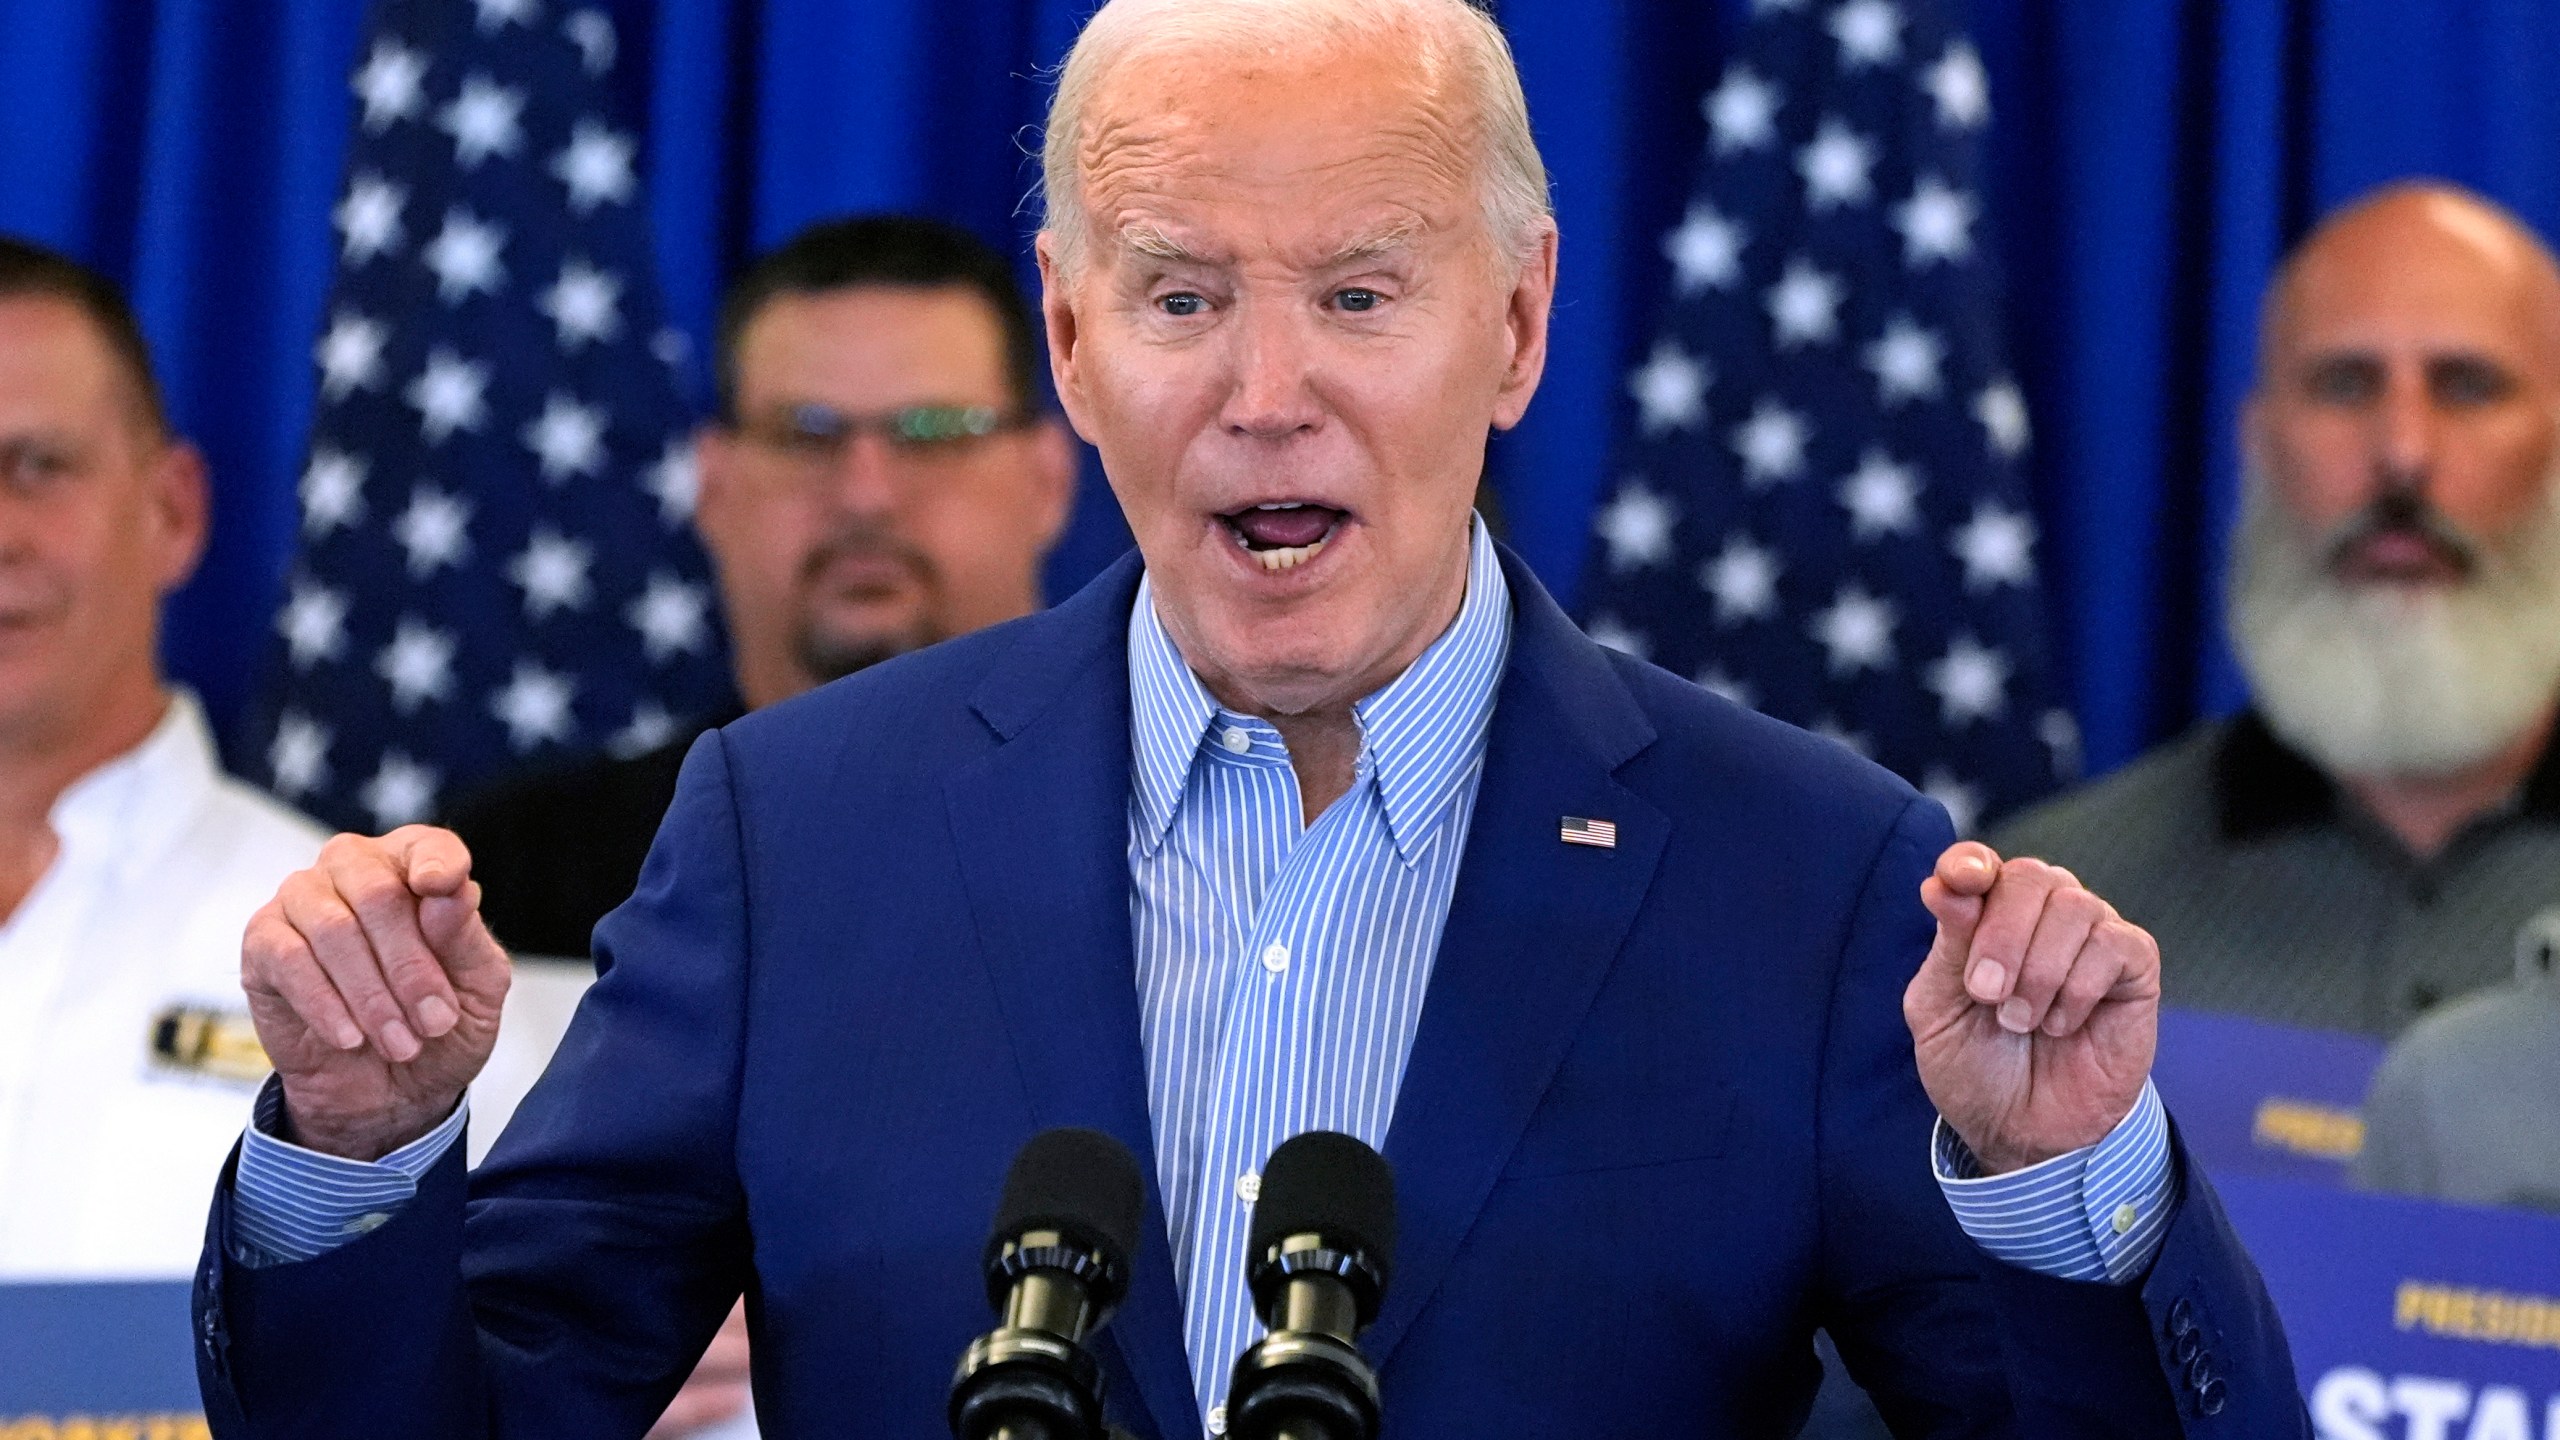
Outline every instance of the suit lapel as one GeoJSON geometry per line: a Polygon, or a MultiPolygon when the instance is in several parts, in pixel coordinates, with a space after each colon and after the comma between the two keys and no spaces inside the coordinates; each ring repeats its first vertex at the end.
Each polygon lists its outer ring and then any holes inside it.
{"type": "Polygon", "coordinates": [[[1503,553],[1516,613],[1512,656],[1498,698],[1467,847],[1385,1149],[1397,1180],[1400,1237],[1390,1297],[1364,1345],[1383,1362],[1433,1295],[1572,1041],[1650,886],[1669,828],[1668,817],[1616,781],[1612,772],[1652,740],[1653,730],[1602,653],[1570,624],[1514,555],[1503,553]],[[1614,849],[1566,845],[1558,832],[1567,816],[1612,820],[1618,826],[1614,849]]]}
{"type": "Polygon", "coordinates": [[[1116,1354],[1162,1435],[1197,1433],[1167,1226],[1152,1151],[1130,924],[1127,815],[1131,745],[1124,629],[1138,574],[1135,560],[1123,562],[1065,605],[1023,628],[1012,663],[998,665],[972,703],[1000,743],[949,783],[945,796],[974,919],[1035,1126],[1084,1125],[1114,1133],[1139,1157],[1149,1195],[1130,1295],[1096,1348],[1107,1360],[1116,1354]]]}

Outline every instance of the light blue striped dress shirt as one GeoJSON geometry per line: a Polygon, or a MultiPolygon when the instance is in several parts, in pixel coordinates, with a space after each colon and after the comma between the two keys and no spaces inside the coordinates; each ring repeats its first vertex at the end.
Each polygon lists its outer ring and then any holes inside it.
{"type": "Polygon", "coordinates": [[[1246,1284],[1247,1231],[1261,1164],[1281,1142],[1311,1129],[1341,1131],[1382,1149],[1459,871],[1511,630],[1511,599],[1492,544],[1477,524],[1463,604],[1453,624],[1396,681],[1353,706],[1363,737],[1352,787],[1309,827],[1287,748],[1273,725],[1217,705],[1172,645],[1143,582],[1128,631],[1135,745],[1129,843],[1133,926],[1151,1118],[1198,1400],[1211,1433],[1223,1431],[1222,1405],[1234,1359],[1260,1332],[1246,1284]]]}
{"type": "MultiPolygon", "coordinates": [[[[1284,742],[1268,722],[1225,710],[1208,695],[1168,638],[1143,582],[1128,631],[1134,758],[1128,820],[1135,958],[1151,1119],[1199,1407],[1211,1434],[1224,1433],[1223,1401],[1233,1360],[1260,1332],[1245,1284],[1246,1236],[1262,1163],[1280,1142],[1310,1129],[1334,1129],[1383,1147],[1465,846],[1511,631],[1511,597],[1482,523],[1474,528],[1467,593],[1456,621],[1401,678],[1354,706],[1363,738],[1352,788],[1309,827],[1284,742]]],[[[1992,1255],[2065,1278],[2119,1280],[2140,1274],[2158,1248],[2174,1184],[2164,1111],[2148,1086],[2134,1112],[2102,1143],[2011,1175],[1983,1179],[1963,1146],[1941,1125],[1934,1166],[1960,1223],[1992,1255]]],[[[313,1154],[276,1137],[282,1114],[271,1082],[245,1141],[235,1183],[234,1228],[242,1264],[286,1263],[324,1253],[380,1223],[414,1195],[417,1180],[461,1137],[464,1110],[422,1140],[372,1165],[313,1154]]]]}

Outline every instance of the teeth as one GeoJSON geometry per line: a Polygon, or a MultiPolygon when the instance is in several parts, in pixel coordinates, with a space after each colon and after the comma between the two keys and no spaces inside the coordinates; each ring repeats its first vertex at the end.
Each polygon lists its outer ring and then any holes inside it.
{"type": "Polygon", "coordinates": [[[1324,539],[1309,545],[1248,552],[1256,559],[1267,572],[1286,571],[1310,560],[1327,544],[1324,539]]]}

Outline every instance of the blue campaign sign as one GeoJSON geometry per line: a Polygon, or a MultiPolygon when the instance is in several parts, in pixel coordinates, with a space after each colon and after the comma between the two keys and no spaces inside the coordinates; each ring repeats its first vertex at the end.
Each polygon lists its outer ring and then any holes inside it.
{"type": "Polygon", "coordinates": [[[2215,1178],[2251,1173],[2341,1185],[2363,1141],[2360,1106],[2384,1048],[2372,1037],[2273,1024],[2232,1016],[2164,1008],[2153,1077],[2187,1145],[2215,1178]]]}
{"type": "Polygon", "coordinates": [[[137,1440],[200,1440],[205,1434],[190,1337],[187,1281],[66,1284],[0,1284],[0,1436],[137,1440]]]}
{"type": "Polygon", "coordinates": [[[2277,1302],[2321,1440],[2560,1440],[2560,1217],[2342,1190],[2326,1184],[2268,1176],[2218,1174],[2215,1185],[2277,1302]]]}

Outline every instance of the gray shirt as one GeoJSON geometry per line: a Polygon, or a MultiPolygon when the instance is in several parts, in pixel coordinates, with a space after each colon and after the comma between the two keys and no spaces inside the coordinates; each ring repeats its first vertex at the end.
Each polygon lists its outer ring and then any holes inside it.
{"type": "Polygon", "coordinates": [[[2554,746],[2513,803],[2468,825],[2433,859],[2419,860],[2251,714],[2204,726],[2106,779],[2068,793],[2004,824],[1989,839],[2002,853],[2033,855],[2063,865],[2160,941],[2168,1003],[2391,1037],[2441,1002],[2513,979],[2519,936],[2539,924],[2560,924],[2560,746],[2554,746]]]}
{"type": "Polygon", "coordinates": [[[2545,976],[2467,998],[2423,1019],[2390,1049],[2364,1106],[2368,1138],[2356,1165],[2359,1183],[2375,1188],[2477,1203],[2516,1205],[2560,1211],[2560,978],[2545,976]]]}

